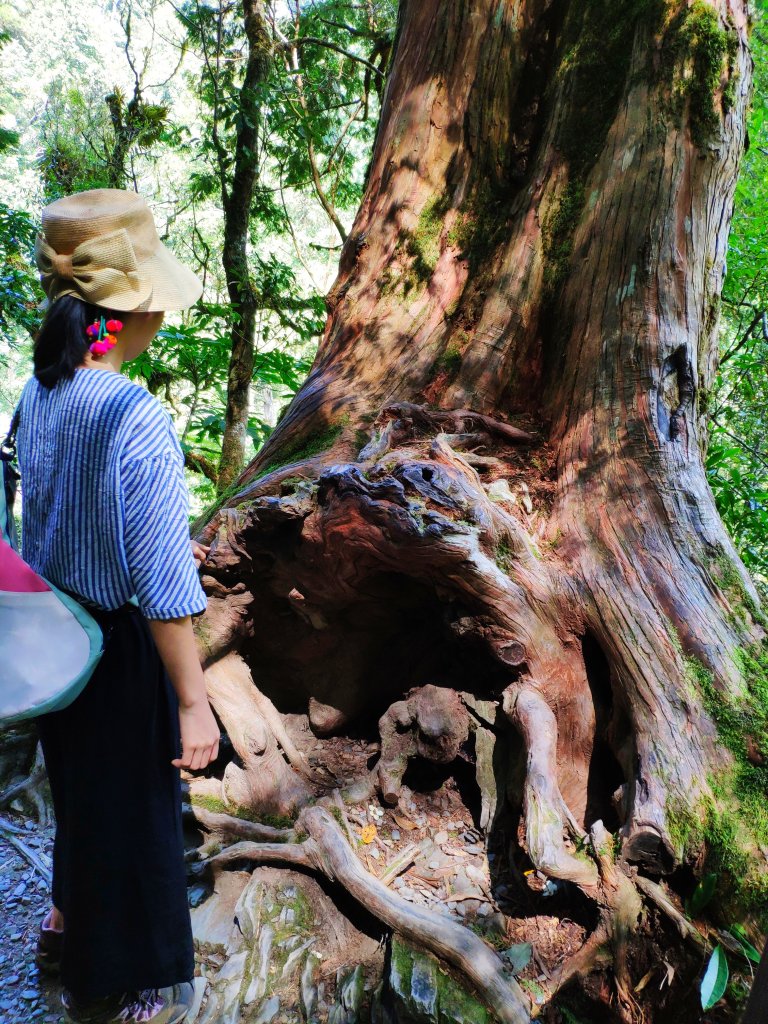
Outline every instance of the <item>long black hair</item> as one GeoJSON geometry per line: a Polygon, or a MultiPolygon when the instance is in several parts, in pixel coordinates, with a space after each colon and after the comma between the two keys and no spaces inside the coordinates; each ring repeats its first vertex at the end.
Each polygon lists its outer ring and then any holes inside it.
{"type": "Polygon", "coordinates": [[[72,378],[76,368],[83,363],[90,344],[95,340],[86,335],[86,328],[95,320],[125,316],[92,304],[67,294],[59,298],[49,306],[40,329],[35,339],[33,353],[34,375],[45,388],[53,388],[59,381],[72,378]]]}

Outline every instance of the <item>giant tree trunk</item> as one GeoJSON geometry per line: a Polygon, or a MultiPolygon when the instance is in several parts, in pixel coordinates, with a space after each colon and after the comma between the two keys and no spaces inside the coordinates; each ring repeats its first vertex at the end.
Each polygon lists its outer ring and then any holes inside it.
{"type": "MultiPolygon", "coordinates": [[[[706,402],[717,360],[718,301],[751,81],[746,0],[608,0],[407,1],[401,4],[395,55],[364,197],[328,298],[329,320],[311,375],[263,450],[240,478],[238,491],[200,532],[214,544],[204,577],[210,604],[199,630],[216,702],[215,666],[225,656],[245,662],[275,715],[306,712],[316,736],[362,729],[380,717],[381,757],[367,781],[345,791],[347,800],[369,793],[395,803],[409,757],[448,762],[464,744],[469,726],[450,699],[490,715],[499,757],[494,756],[487,841],[505,820],[509,862],[565,883],[567,893],[585,893],[594,914],[588,938],[539,988],[536,1013],[568,982],[608,971],[590,995],[611,1005],[614,1020],[653,1020],[659,986],[643,986],[626,953],[643,945],[672,960],[684,939],[640,913],[644,902],[689,936],[693,958],[679,965],[668,1005],[695,1010],[703,938],[680,914],[677,899],[704,870],[718,872],[721,924],[741,920],[758,933],[765,920],[765,836],[753,785],[763,759],[757,671],[763,630],[755,590],[720,521],[705,477],[706,402]],[[739,735],[750,714],[755,736],[739,735]]],[[[275,736],[286,755],[273,783],[287,814],[302,806],[301,793],[286,788],[285,771],[310,784],[302,754],[275,736]]],[[[509,989],[502,1000],[480,985],[481,994],[504,1020],[528,1019],[530,995],[509,989]]],[[[256,767],[237,768],[239,800],[274,811],[256,767]]],[[[322,823],[300,819],[302,830],[318,841],[322,823]]],[[[237,729],[232,706],[221,717],[237,729]]]]}

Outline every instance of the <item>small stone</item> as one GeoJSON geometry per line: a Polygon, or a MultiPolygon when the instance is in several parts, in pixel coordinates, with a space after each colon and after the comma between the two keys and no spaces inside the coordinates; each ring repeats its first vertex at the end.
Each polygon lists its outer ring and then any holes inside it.
{"type": "Polygon", "coordinates": [[[374,848],[370,849],[369,851],[370,855],[373,859],[378,860],[380,855],[378,849],[374,847],[374,848]]]}
{"type": "Polygon", "coordinates": [[[400,831],[397,829],[393,829],[391,832],[391,838],[395,841],[399,841],[400,837],[400,831]]]}
{"type": "Polygon", "coordinates": [[[39,994],[37,990],[31,989],[24,989],[21,993],[21,997],[26,1000],[33,1000],[37,998],[39,994]]]}
{"type": "Polygon", "coordinates": [[[439,845],[441,845],[448,841],[448,832],[445,830],[440,830],[434,837],[434,842],[439,845]]]}

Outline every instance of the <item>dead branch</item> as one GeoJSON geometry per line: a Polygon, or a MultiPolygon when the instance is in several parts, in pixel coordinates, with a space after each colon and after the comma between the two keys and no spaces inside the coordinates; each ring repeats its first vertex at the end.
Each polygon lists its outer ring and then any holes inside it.
{"type": "Polygon", "coordinates": [[[19,838],[18,834],[21,830],[16,829],[12,823],[0,817],[0,833],[32,866],[43,878],[50,889],[52,882],[52,874],[50,870],[41,860],[37,853],[19,838]]]}
{"type": "Polygon", "coordinates": [[[682,937],[691,941],[699,947],[702,951],[706,951],[709,947],[706,940],[691,922],[687,920],[681,912],[677,910],[662,886],[643,876],[637,875],[634,879],[635,884],[645,896],[664,912],[675,925],[682,937]]]}

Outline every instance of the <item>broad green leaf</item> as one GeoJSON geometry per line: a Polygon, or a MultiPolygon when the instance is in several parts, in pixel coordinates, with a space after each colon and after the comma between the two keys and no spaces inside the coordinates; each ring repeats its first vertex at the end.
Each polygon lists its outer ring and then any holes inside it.
{"type": "Polygon", "coordinates": [[[713,951],[701,983],[701,1004],[704,1011],[709,1010],[722,998],[728,982],[729,972],[727,961],[723,948],[718,944],[713,951]]]}
{"type": "Polygon", "coordinates": [[[746,957],[755,963],[759,963],[761,958],[760,954],[754,946],[750,942],[747,936],[746,930],[740,924],[733,924],[729,929],[731,934],[736,938],[743,948],[746,957]]]}

